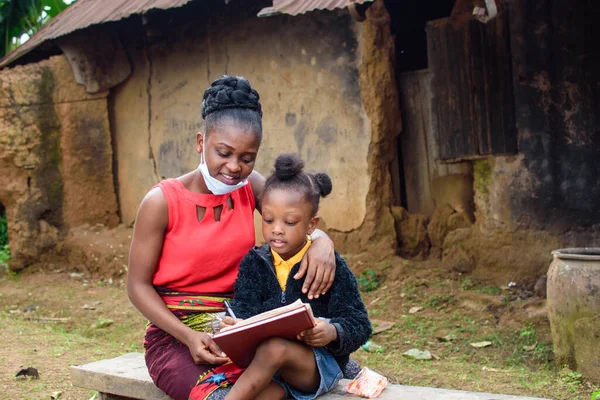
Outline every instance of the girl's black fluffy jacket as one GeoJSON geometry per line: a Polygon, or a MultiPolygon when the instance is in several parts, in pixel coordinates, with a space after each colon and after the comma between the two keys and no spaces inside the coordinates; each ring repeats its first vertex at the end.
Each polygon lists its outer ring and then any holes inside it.
{"type": "Polygon", "coordinates": [[[315,317],[326,319],[336,327],[338,334],[338,340],[330,343],[326,347],[336,359],[343,371],[350,355],[369,339],[372,330],[366,309],[361,299],[356,280],[343,258],[336,252],[336,269],[335,278],[332,286],[328,292],[317,299],[308,300],[307,294],[302,293],[302,286],[304,279],[296,280],[292,277],[298,272],[300,263],[296,264],[290,272],[287,282],[285,291],[282,291],[276,276],[271,251],[268,245],[252,248],[241,262],[239,273],[235,286],[235,292],[232,307],[237,317],[245,319],[260,313],[289,304],[299,299],[306,303],[310,303],[315,317]]]}

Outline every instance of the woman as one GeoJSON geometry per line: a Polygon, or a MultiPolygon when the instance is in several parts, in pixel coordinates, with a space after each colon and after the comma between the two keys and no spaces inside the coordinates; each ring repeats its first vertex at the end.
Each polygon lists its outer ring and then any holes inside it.
{"type": "MultiPolygon", "coordinates": [[[[224,397],[225,388],[237,379],[239,372],[228,360],[206,332],[215,312],[223,312],[223,300],[231,297],[240,261],[255,242],[253,219],[254,208],[260,211],[260,200],[266,179],[253,169],[262,138],[262,113],[258,94],[244,78],[225,76],[214,81],[204,94],[202,116],[205,120],[205,131],[197,135],[196,149],[201,155],[199,168],[177,178],[161,182],[146,195],[138,210],[129,257],[128,292],[130,299],[150,322],[145,337],[146,361],[150,375],[159,388],[175,399],[201,398],[216,399],[224,397]],[[196,385],[202,375],[203,382],[213,382],[210,387],[196,385]]],[[[306,274],[303,290],[311,298],[323,294],[330,288],[335,272],[335,258],[332,241],[321,231],[313,233],[313,242],[295,279],[300,279],[306,274]]],[[[268,392],[258,397],[269,398],[268,392]]]]}

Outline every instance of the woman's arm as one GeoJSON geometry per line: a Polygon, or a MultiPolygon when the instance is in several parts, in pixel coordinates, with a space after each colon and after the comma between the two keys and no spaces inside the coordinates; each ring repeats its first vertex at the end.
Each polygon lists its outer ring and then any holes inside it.
{"type": "Polygon", "coordinates": [[[317,228],[312,234],[312,244],[308,249],[302,260],[298,271],[294,277],[297,280],[302,278],[306,272],[306,277],[302,289],[303,293],[308,293],[308,298],[312,299],[313,297],[318,298],[321,294],[325,294],[331,287],[334,281],[336,272],[336,267],[334,246],[333,242],[326,233],[317,228]]]}
{"type": "Polygon", "coordinates": [[[253,194],[254,194],[255,202],[256,206],[255,207],[258,212],[262,214],[261,202],[263,195],[266,179],[265,177],[255,170],[250,174],[249,179],[253,194]]]}
{"type": "Polygon", "coordinates": [[[128,295],[133,304],[150,321],[188,346],[195,362],[217,364],[225,362],[227,358],[219,357],[222,353],[206,333],[196,332],[181,322],[167,307],[154,288],[153,283],[153,276],[156,271],[161,253],[168,222],[168,213],[167,202],[160,188],[155,188],[148,193],[141,203],[136,219],[129,256],[129,268],[127,282],[128,295]]]}
{"type": "MultiPolygon", "coordinates": [[[[333,283],[335,275],[335,258],[333,241],[322,231],[318,229],[312,233],[313,244],[309,248],[306,254],[303,258],[298,272],[293,278],[297,280],[301,279],[306,275],[302,289],[303,293],[308,293],[309,300],[327,292],[333,283]]],[[[253,171],[249,178],[252,189],[255,198],[256,208],[261,213],[261,201],[266,180],[259,172],[253,171]]]]}

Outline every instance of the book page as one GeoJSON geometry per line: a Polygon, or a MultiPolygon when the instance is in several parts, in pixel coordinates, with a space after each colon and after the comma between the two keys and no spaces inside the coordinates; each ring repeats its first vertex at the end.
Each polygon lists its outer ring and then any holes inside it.
{"type": "Polygon", "coordinates": [[[260,321],[276,316],[284,314],[291,311],[303,308],[307,308],[311,316],[313,316],[312,311],[310,304],[304,303],[299,299],[294,302],[288,305],[273,309],[244,320],[237,323],[237,324],[220,329],[222,333],[223,332],[233,328],[238,328],[260,321]]]}

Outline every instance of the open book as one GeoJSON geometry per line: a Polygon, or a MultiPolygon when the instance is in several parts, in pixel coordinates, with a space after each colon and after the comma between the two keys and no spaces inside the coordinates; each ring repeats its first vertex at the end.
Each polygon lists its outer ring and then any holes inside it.
{"type": "Polygon", "coordinates": [[[300,299],[291,304],[265,312],[239,322],[235,325],[228,327],[213,335],[213,339],[237,367],[245,368],[250,364],[260,343],[266,339],[273,337],[280,337],[295,340],[299,333],[316,325],[310,304],[304,304],[300,299]]]}

